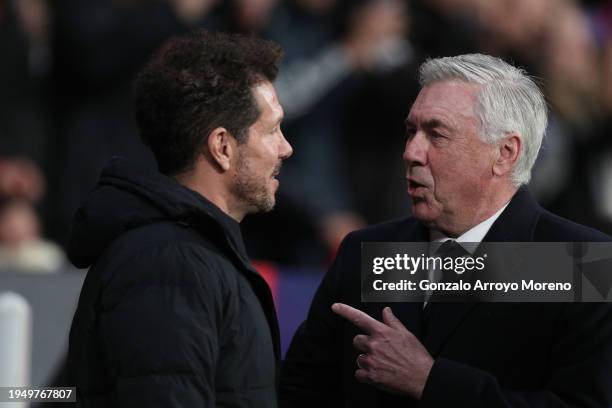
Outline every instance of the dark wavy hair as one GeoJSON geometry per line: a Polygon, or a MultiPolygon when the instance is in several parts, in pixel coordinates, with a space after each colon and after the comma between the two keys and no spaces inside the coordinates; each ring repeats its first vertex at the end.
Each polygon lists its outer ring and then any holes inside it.
{"type": "Polygon", "coordinates": [[[252,88],[263,81],[272,81],[276,78],[283,53],[278,44],[260,39],[234,34],[197,30],[187,35],[171,38],[157,51],[139,74],[135,83],[135,109],[141,137],[154,153],[161,173],[175,175],[191,169],[210,132],[217,127],[225,127],[240,144],[246,141],[248,128],[259,118],[260,112],[252,93],[252,88]]]}

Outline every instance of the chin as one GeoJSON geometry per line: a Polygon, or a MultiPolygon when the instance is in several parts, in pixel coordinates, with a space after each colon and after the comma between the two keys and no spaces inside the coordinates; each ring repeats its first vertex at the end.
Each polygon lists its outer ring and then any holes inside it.
{"type": "Polygon", "coordinates": [[[429,224],[433,223],[437,218],[436,212],[431,209],[425,200],[412,200],[412,216],[418,220],[424,223],[429,224]]]}
{"type": "Polygon", "coordinates": [[[262,207],[262,212],[266,212],[265,213],[272,211],[274,209],[275,205],[276,204],[274,199],[273,199],[269,201],[263,206],[262,207]]]}
{"type": "Polygon", "coordinates": [[[259,200],[255,206],[256,210],[254,212],[262,213],[266,213],[272,211],[275,206],[276,202],[274,194],[265,197],[263,197],[259,200]]]}

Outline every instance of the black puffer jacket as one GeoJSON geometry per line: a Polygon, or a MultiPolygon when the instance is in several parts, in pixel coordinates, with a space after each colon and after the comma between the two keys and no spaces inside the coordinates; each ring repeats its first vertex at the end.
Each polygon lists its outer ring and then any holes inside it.
{"type": "Polygon", "coordinates": [[[275,407],[279,356],[279,339],[277,322],[271,292],[262,277],[251,266],[245,251],[238,223],[200,195],[157,173],[148,173],[130,166],[122,160],[115,160],[103,171],[100,183],[77,214],[73,228],[69,254],[73,263],[79,267],[91,266],[84,284],[70,334],[68,373],[69,382],[76,385],[81,407],[275,407]]]}

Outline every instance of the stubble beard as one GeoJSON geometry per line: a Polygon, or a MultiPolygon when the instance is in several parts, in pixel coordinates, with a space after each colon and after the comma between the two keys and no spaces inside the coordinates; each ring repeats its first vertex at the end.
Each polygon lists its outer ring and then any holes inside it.
{"type": "Polygon", "coordinates": [[[246,213],[252,213],[269,212],[275,207],[275,198],[274,194],[270,189],[270,180],[268,175],[257,175],[252,172],[247,160],[242,153],[239,153],[237,163],[236,179],[233,185],[232,191],[235,198],[246,211],[246,213]]]}

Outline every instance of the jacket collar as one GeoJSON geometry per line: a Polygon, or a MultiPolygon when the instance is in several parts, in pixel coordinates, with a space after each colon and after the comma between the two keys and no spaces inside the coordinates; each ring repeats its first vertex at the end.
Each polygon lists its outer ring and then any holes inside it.
{"type": "Polygon", "coordinates": [[[196,195],[199,201],[201,211],[195,213],[185,217],[183,221],[191,225],[202,233],[206,233],[205,225],[210,224],[210,220],[219,227],[221,233],[224,237],[226,243],[231,250],[238,258],[241,264],[249,270],[254,271],[248,256],[242,235],[240,224],[235,220],[210,201],[196,192],[188,189],[192,194],[196,195]]]}
{"type": "Polygon", "coordinates": [[[507,207],[492,226],[482,241],[489,242],[526,242],[533,241],[534,233],[538,218],[541,212],[541,208],[535,200],[529,190],[523,185],[515,194],[507,207]]]}
{"type": "Polygon", "coordinates": [[[75,215],[69,246],[69,257],[77,267],[86,267],[92,264],[109,244],[121,234],[131,229],[162,221],[169,221],[189,225],[204,237],[213,239],[215,243],[222,245],[224,251],[247,269],[252,270],[246,251],[239,224],[211,202],[198,193],[182,185],[172,178],[155,171],[132,164],[122,158],[113,158],[104,169],[98,184],[75,215]]]}

